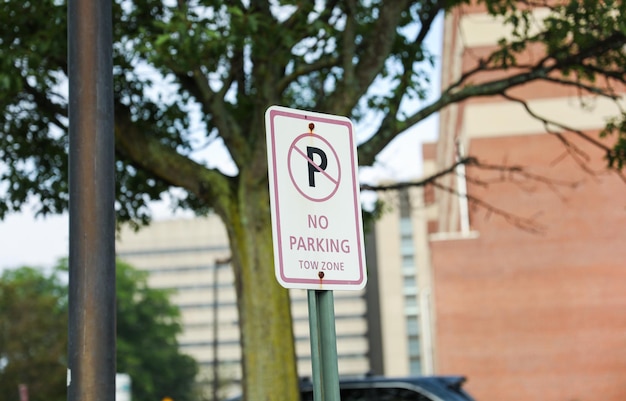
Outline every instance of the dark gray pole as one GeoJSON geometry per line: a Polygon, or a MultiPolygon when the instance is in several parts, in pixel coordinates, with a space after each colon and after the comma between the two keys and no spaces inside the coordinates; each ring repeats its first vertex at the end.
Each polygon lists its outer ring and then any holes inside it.
{"type": "Polygon", "coordinates": [[[68,401],[114,401],[115,395],[116,352],[115,297],[114,133],[112,62],[112,0],[68,0],[69,89],[69,162],[70,206],[69,303],[68,401]]]}

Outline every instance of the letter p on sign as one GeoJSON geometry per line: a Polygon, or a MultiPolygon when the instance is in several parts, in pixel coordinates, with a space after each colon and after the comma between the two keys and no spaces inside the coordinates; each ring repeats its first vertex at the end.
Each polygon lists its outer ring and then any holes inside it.
{"type": "Polygon", "coordinates": [[[310,146],[307,146],[308,167],[308,171],[309,187],[315,187],[315,173],[320,172],[325,170],[327,166],[327,158],[326,154],[322,149],[310,146]],[[314,155],[318,155],[321,160],[319,164],[315,164],[314,155]]]}

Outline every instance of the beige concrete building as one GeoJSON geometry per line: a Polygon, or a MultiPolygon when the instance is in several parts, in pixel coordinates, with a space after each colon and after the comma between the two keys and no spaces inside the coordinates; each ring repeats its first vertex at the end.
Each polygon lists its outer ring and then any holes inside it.
{"type": "MultiPolygon", "coordinates": [[[[217,216],[210,215],[206,217],[157,221],[137,232],[129,228],[122,229],[117,242],[117,257],[135,267],[148,272],[149,285],[155,288],[173,290],[172,302],[180,308],[184,330],[179,339],[182,350],[195,358],[202,368],[202,380],[210,384],[214,379],[212,366],[218,366],[218,380],[225,390],[224,396],[239,393],[239,381],[241,377],[238,319],[233,272],[229,265],[224,262],[230,255],[225,228],[217,216]]],[[[369,347],[367,335],[365,291],[334,291],[339,371],[341,375],[363,375],[369,371],[369,347]]],[[[307,290],[291,290],[292,308],[299,376],[311,376],[307,290]]]]}
{"type": "MultiPolygon", "coordinates": [[[[391,194],[386,201],[392,206],[366,237],[368,284],[364,291],[334,291],[339,374],[343,376],[360,376],[371,373],[395,376],[430,374],[434,372],[432,330],[433,325],[432,282],[428,261],[428,249],[424,241],[427,231],[427,215],[433,211],[423,205],[422,188],[391,194]]],[[[180,308],[184,330],[179,339],[182,350],[195,358],[203,368],[201,380],[209,384],[213,382],[213,366],[218,366],[218,380],[226,390],[225,395],[238,393],[241,376],[239,334],[233,271],[226,261],[230,253],[224,226],[217,216],[157,221],[137,232],[129,228],[122,229],[117,242],[117,257],[147,272],[150,287],[173,290],[172,302],[180,308]]],[[[299,376],[311,376],[307,290],[290,290],[299,376]]]]}
{"type": "Polygon", "coordinates": [[[423,189],[419,188],[413,188],[381,195],[388,208],[366,240],[369,272],[368,293],[370,320],[370,334],[371,348],[379,353],[372,355],[372,371],[389,376],[425,375],[434,374],[434,348],[432,327],[435,318],[433,311],[432,276],[430,270],[428,247],[426,242],[428,214],[432,214],[432,207],[427,207],[424,203],[423,189]]]}

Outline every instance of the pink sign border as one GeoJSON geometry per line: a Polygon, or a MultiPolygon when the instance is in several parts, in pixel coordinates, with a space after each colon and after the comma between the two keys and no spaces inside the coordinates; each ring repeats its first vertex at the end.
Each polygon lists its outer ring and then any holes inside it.
{"type": "Polygon", "coordinates": [[[269,113],[272,154],[274,189],[274,202],[278,247],[278,257],[280,277],[284,283],[288,283],[324,286],[325,285],[343,285],[358,286],[363,283],[365,276],[365,268],[363,258],[361,251],[362,247],[361,240],[361,218],[358,214],[360,210],[358,199],[357,177],[355,165],[356,158],[352,124],[348,121],[340,120],[312,115],[300,114],[281,110],[271,109],[269,113]],[[295,278],[291,278],[285,275],[283,257],[280,204],[278,193],[277,160],[276,155],[276,133],[274,123],[274,119],[279,116],[299,119],[316,122],[347,126],[350,145],[350,163],[353,188],[353,197],[352,195],[355,216],[357,245],[359,264],[359,278],[356,280],[336,280],[295,278]]]}

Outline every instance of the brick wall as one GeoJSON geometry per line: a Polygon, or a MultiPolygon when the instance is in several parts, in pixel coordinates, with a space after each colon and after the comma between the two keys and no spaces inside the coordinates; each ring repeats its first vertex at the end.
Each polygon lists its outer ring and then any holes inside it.
{"type": "MultiPolygon", "coordinates": [[[[487,163],[527,166],[531,173],[552,179],[551,183],[525,179],[520,175],[509,176],[500,172],[471,169],[468,174],[490,184],[484,186],[469,181],[469,193],[501,210],[523,217],[533,217],[540,228],[538,234],[524,231],[502,217],[481,207],[470,207],[471,228],[479,233],[478,238],[430,241],[434,274],[436,315],[437,372],[441,374],[464,374],[468,376],[467,388],[480,401],[524,401],[531,400],[554,401],[626,401],[626,183],[614,174],[587,174],[566,152],[561,142],[548,134],[476,139],[470,141],[470,153],[487,163]]],[[[591,168],[601,171],[603,162],[600,153],[577,140],[576,144],[592,159],[591,168]]]]}

